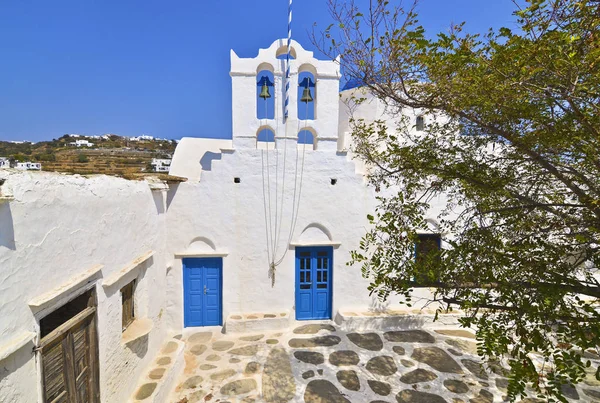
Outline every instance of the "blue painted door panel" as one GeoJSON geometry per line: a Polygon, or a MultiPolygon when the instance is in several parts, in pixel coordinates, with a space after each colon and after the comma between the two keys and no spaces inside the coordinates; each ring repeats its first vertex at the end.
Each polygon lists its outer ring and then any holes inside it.
{"type": "Polygon", "coordinates": [[[296,248],[296,318],[299,320],[322,319],[330,319],[332,306],[332,259],[333,251],[332,247],[304,247],[300,248],[296,248]]]}
{"type": "Polygon", "coordinates": [[[183,262],[184,309],[184,327],[222,325],[222,258],[185,258],[183,262]]]}

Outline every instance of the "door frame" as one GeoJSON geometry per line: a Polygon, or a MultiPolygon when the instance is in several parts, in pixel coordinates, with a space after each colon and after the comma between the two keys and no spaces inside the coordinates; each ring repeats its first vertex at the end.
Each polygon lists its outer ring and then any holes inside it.
{"type": "MultiPolygon", "coordinates": [[[[333,271],[334,263],[334,250],[333,246],[325,245],[307,245],[303,246],[299,246],[295,247],[294,266],[295,274],[294,295],[295,319],[300,321],[315,320],[329,320],[333,319],[333,285],[334,275],[333,271]],[[330,263],[328,269],[328,313],[325,318],[315,318],[299,319],[297,315],[298,311],[298,295],[300,279],[299,261],[297,253],[307,250],[314,252],[322,251],[324,250],[329,252],[330,263]]],[[[313,270],[316,270],[316,264],[313,269],[311,265],[311,275],[313,278],[312,284],[316,284],[316,275],[313,275],[313,270]]],[[[314,298],[314,288],[311,287],[311,293],[314,298]]],[[[313,301],[313,313],[314,311],[314,299],[313,301]]]]}
{"type": "MultiPolygon", "coordinates": [[[[223,326],[223,256],[190,256],[182,258],[182,280],[183,302],[183,328],[190,327],[223,326]],[[220,288],[219,293],[219,312],[220,312],[218,325],[205,325],[204,323],[200,325],[188,325],[187,322],[188,321],[186,308],[187,304],[187,294],[186,292],[188,285],[186,281],[186,271],[188,267],[192,267],[187,263],[194,260],[214,260],[218,262],[220,288]]],[[[204,303],[203,308],[204,310],[204,303]]]]}

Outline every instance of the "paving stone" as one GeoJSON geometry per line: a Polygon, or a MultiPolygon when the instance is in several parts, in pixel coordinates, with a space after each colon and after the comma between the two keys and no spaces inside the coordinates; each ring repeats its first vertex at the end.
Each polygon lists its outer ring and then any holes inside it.
{"type": "Polygon", "coordinates": [[[316,379],[318,380],[313,380],[308,383],[304,396],[305,403],[352,403],[342,395],[335,385],[328,381],[323,379],[316,379]]]}
{"type": "Polygon", "coordinates": [[[448,348],[448,351],[452,354],[456,356],[463,356],[463,353],[457,350],[450,348],[448,348]]]}
{"type": "Polygon", "coordinates": [[[272,335],[271,336],[271,337],[276,338],[281,337],[282,335],[282,333],[276,333],[272,335]]]}
{"type": "Polygon", "coordinates": [[[264,336],[264,334],[260,334],[256,335],[246,336],[240,337],[240,340],[245,341],[256,341],[261,340],[264,336]]]}
{"type": "Polygon", "coordinates": [[[484,380],[488,380],[489,378],[484,369],[480,363],[476,361],[468,359],[462,359],[461,361],[464,366],[472,373],[477,377],[480,379],[484,380]]]}
{"type": "Polygon", "coordinates": [[[368,380],[367,382],[372,391],[378,395],[382,396],[386,396],[390,394],[391,392],[391,386],[387,383],[379,381],[373,380],[368,380]]]}
{"type": "Polygon", "coordinates": [[[599,400],[600,402],[600,392],[599,390],[595,390],[584,388],[582,390],[584,394],[588,396],[599,400]]]}
{"type": "Polygon", "coordinates": [[[258,352],[259,346],[257,345],[248,345],[250,346],[241,347],[233,349],[228,351],[229,354],[247,356],[254,356],[258,352]]]}
{"type": "Polygon", "coordinates": [[[238,315],[233,315],[232,314],[231,319],[237,320],[241,320],[242,318],[242,316],[238,315]]]}
{"type": "Polygon", "coordinates": [[[214,354],[212,354],[204,358],[208,361],[215,362],[215,361],[219,361],[221,358],[221,356],[214,354]]]}
{"type": "Polygon", "coordinates": [[[440,396],[426,392],[422,392],[410,389],[406,389],[397,394],[396,399],[398,403],[448,403],[445,399],[440,396]]]}
{"type": "Polygon", "coordinates": [[[481,381],[479,381],[479,384],[485,387],[489,387],[491,385],[487,382],[481,381]]]}
{"type": "Polygon", "coordinates": [[[271,314],[264,314],[264,318],[275,318],[276,316],[277,315],[271,314]]]}
{"type": "Polygon", "coordinates": [[[156,368],[152,370],[151,370],[149,374],[149,378],[155,380],[161,379],[164,375],[165,371],[165,368],[156,368]]]}
{"type": "Polygon", "coordinates": [[[260,364],[257,362],[252,361],[247,364],[244,370],[244,374],[247,375],[255,374],[259,372],[260,368],[260,364]]]}
{"type": "Polygon", "coordinates": [[[138,390],[135,396],[136,400],[143,400],[151,396],[155,389],[156,389],[157,383],[153,382],[154,383],[147,383],[142,385],[138,390]]]}
{"type": "Polygon", "coordinates": [[[237,380],[230,382],[226,384],[220,389],[220,393],[226,396],[232,396],[245,394],[257,389],[257,384],[255,380],[250,378],[251,379],[245,379],[237,380]]]}
{"type": "Polygon", "coordinates": [[[351,370],[341,370],[336,373],[336,377],[338,381],[345,388],[349,390],[356,391],[360,390],[360,382],[358,377],[355,371],[351,370]]]}
{"type": "Polygon", "coordinates": [[[589,386],[598,387],[600,387],[600,381],[596,379],[594,374],[596,370],[593,366],[587,369],[586,370],[586,376],[583,380],[583,383],[589,386]]]}
{"type": "Polygon", "coordinates": [[[206,396],[206,392],[200,389],[200,390],[195,391],[188,396],[188,402],[191,403],[197,403],[203,401],[202,399],[206,396]]]}
{"type": "Polygon", "coordinates": [[[306,363],[310,364],[317,365],[324,363],[324,355],[318,352],[304,351],[295,351],[294,353],[294,357],[299,360],[306,363]]]}
{"type": "Polygon", "coordinates": [[[388,403],[387,401],[377,400],[373,401],[369,402],[371,403],[388,403]]]}
{"type": "Polygon", "coordinates": [[[191,347],[190,352],[195,355],[197,355],[197,356],[202,354],[207,350],[207,346],[203,344],[196,344],[191,347]]]}
{"type": "Polygon", "coordinates": [[[317,372],[319,375],[323,375],[323,370],[322,369],[318,369],[317,372]]]}
{"type": "Polygon", "coordinates": [[[202,370],[206,371],[211,370],[217,368],[215,365],[207,364],[203,364],[198,367],[202,370]]]}
{"type": "Polygon", "coordinates": [[[255,320],[253,319],[258,319],[258,316],[254,315],[249,315],[248,314],[247,319],[255,320]]]}
{"type": "Polygon", "coordinates": [[[303,373],[302,376],[303,379],[307,379],[311,378],[315,376],[315,374],[313,370],[310,370],[303,373]]]}
{"type": "Polygon", "coordinates": [[[433,380],[437,378],[437,375],[434,373],[425,369],[419,368],[401,376],[400,379],[401,382],[409,384],[413,384],[423,382],[428,382],[433,380]]]}
{"type": "Polygon", "coordinates": [[[454,393],[461,394],[465,393],[469,391],[469,388],[467,384],[459,380],[447,379],[443,382],[445,388],[454,393]]]}
{"type": "Polygon", "coordinates": [[[289,341],[289,346],[293,348],[299,348],[324,347],[328,347],[339,344],[341,340],[340,337],[332,335],[303,339],[294,338],[289,341]]]}
{"type": "Polygon", "coordinates": [[[233,357],[229,359],[229,363],[240,363],[241,361],[240,359],[233,357]]]}
{"type": "Polygon", "coordinates": [[[508,380],[503,378],[498,378],[495,380],[495,384],[498,389],[505,391],[507,391],[508,385],[508,380]]]}
{"type": "Polygon", "coordinates": [[[383,346],[383,342],[380,336],[376,333],[366,333],[362,334],[358,333],[348,333],[347,336],[350,341],[359,347],[367,350],[374,351],[378,351],[382,350],[383,346]]]}
{"type": "Polygon", "coordinates": [[[266,344],[272,345],[280,343],[279,342],[279,340],[275,339],[267,339],[266,342],[266,344]]]}
{"type": "Polygon", "coordinates": [[[488,363],[488,367],[490,371],[497,375],[503,376],[504,377],[508,377],[508,376],[510,372],[499,363],[499,362],[495,361],[491,361],[489,362],[488,363]]]}
{"type": "Polygon", "coordinates": [[[387,341],[394,342],[423,343],[434,343],[435,339],[430,333],[420,330],[406,330],[404,331],[389,331],[384,333],[384,337],[387,341]]]}
{"type": "Polygon", "coordinates": [[[394,374],[398,369],[392,357],[388,356],[378,356],[372,358],[367,362],[366,369],[370,372],[376,375],[380,375],[387,376],[394,374]]]}
{"type": "Polygon", "coordinates": [[[462,399],[454,398],[452,399],[452,403],[464,403],[464,401],[462,399]]]}
{"type": "Polygon", "coordinates": [[[447,329],[437,329],[433,331],[435,332],[442,335],[458,337],[462,337],[466,338],[475,339],[475,334],[471,332],[466,330],[462,330],[458,329],[459,330],[447,329]]]}
{"type": "Polygon", "coordinates": [[[416,364],[415,363],[409,360],[401,359],[400,361],[402,365],[408,368],[412,367],[416,364]]]}
{"type": "Polygon", "coordinates": [[[161,353],[164,354],[170,354],[176,351],[178,347],[178,345],[177,343],[173,341],[170,341],[162,348],[161,353]]]}
{"type": "Polygon", "coordinates": [[[536,398],[525,398],[518,402],[521,403],[544,403],[544,401],[536,398]]]}
{"type": "Polygon", "coordinates": [[[331,353],[329,357],[329,361],[332,365],[339,366],[355,365],[359,363],[360,359],[358,355],[355,351],[349,350],[342,350],[340,351],[335,351],[331,353]]]}
{"type": "Polygon", "coordinates": [[[178,335],[174,335],[173,338],[177,340],[181,340],[182,338],[182,334],[176,334],[178,335]]]}
{"type": "Polygon", "coordinates": [[[494,395],[488,391],[484,389],[482,389],[477,397],[473,398],[469,400],[469,403],[493,403],[494,395]]]}
{"type": "Polygon", "coordinates": [[[405,355],[405,351],[406,352],[404,348],[400,346],[393,346],[392,350],[397,354],[400,355],[405,355]]]}
{"type": "Polygon", "coordinates": [[[193,389],[200,385],[203,380],[204,379],[200,376],[192,376],[185,381],[182,386],[185,389],[193,389]]]}
{"type": "Polygon", "coordinates": [[[212,344],[212,349],[216,351],[225,351],[229,349],[234,346],[235,343],[231,341],[217,341],[212,344]]]}
{"type": "Polygon", "coordinates": [[[171,363],[171,358],[169,357],[162,357],[157,360],[157,364],[163,366],[167,365],[171,363]]]}
{"type": "Polygon", "coordinates": [[[424,347],[422,348],[415,348],[411,356],[415,360],[424,363],[441,372],[450,373],[463,373],[463,372],[459,364],[447,353],[443,350],[437,347],[424,347]]]}
{"type": "Polygon", "coordinates": [[[456,339],[447,339],[449,340],[445,340],[445,343],[457,349],[462,351],[473,355],[477,355],[477,344],[474,342],[456,339]]]}
{"type": "Polygon", "coordinates": [[[233,369],[224,369],[226,370],[219,371],[212,374],[210,376],[211,379],[220,382],[235,375],[236,371],[233,369]]]}
{"type": "Polygon", "coordinates": [[[335,327],[331,325],[327,324],[308,324],[306,325],[300,326],[294,329],[293,332],[295,334],[315,334],[319,332],[321,330],[326,330],[332,332],[336,331],[335,327]]]}
{"type": "Polygon", "coordinates": [[[212,333],[210,332],[199,332],[193,334],[188,338],[187,342],[190,343],[205,343],[209,341],[212,337],[212,333]]]}
{"type": "Polygon", "coordinates": [[[270,352],[265,363],[262,378],[262,390],[264,399],[268,403],[282,403],[287,402],[295,396],[296,385],[294,379],[290,362],[290,358],[286,352],[282,347],[276,346],[270,352]]]}
{"type": "Polygon", "coordinates": [[[574,386],[567,384],[565,384],[561,386],[561,390],[564,396],[571,399],[575,400],[579,400],[579,395],[577,391],[574,386]]]}

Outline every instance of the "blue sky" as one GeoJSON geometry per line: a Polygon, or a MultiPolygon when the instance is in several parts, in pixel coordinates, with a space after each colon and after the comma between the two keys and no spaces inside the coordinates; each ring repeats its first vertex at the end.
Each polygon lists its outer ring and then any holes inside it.
{"type": "MultiPolygon", "coordinates": [[[[240,57],[254,57],[259,47],[267,47],[274,39],[287,36],[287,0],[52,0],[0,0],[0,140],[46,140],[70,133],[93,135],[111,133],[129,136],[144,134],[167,138],[196,137],[231,138],[231,90],[229,72],[229,50],[233,48],[240,57]]],[[[420,0],[420,21],[428,31],[446,30],[452,22],[467,21],[469,31],[485,31],[488,27],[513,26],[512,0],[420,0]]],[[[309,49],[314,50],[307,37],[315,22],[324,29],[330,22],[325,0],[294,0],[293,37],[309,49]]],[[[367,0],[356,0],[367,5],[367,0]]]]}

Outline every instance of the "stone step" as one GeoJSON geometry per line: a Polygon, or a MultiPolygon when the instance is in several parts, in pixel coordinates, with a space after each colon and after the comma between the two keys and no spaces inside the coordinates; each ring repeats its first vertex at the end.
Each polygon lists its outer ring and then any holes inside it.
{"type": "Polygon", "coordinates": [[[175,387],[177,379],[181,377],[185,366],[184,353],[185,343],[181,341],[175,335],[175,338],[170,339],[162,346],[147,372],[139,381],[139,386],[129,400],[130,403],[137,403],[141,402],[148,403],[162,403],[166,402],[170,394],[175,387]]]}
{"type": "Polygon", "coordinates": [[[287,329],[291,323],[290,315],[289,311],[278,311],[280,312],[257,313],[237,313],[229,315],[226,319],[224,329],[226,333],[244,333],[262,331],[267,331],[287,329]]]}
{"type": "Polygon", "coordinates": [[[377,312],[367,311],[346,310],[342,309],[337,312],[335,318],[335,322],[344,331],[381,330],[393,328],[403,330],[427,328],[433,328],[441,326],[449,326],[460,327],[458,320],[463,315],[456,311],[445,314],[441,313],[435,321],[435,311],[429,310],[392,310],[377,312]]]}

